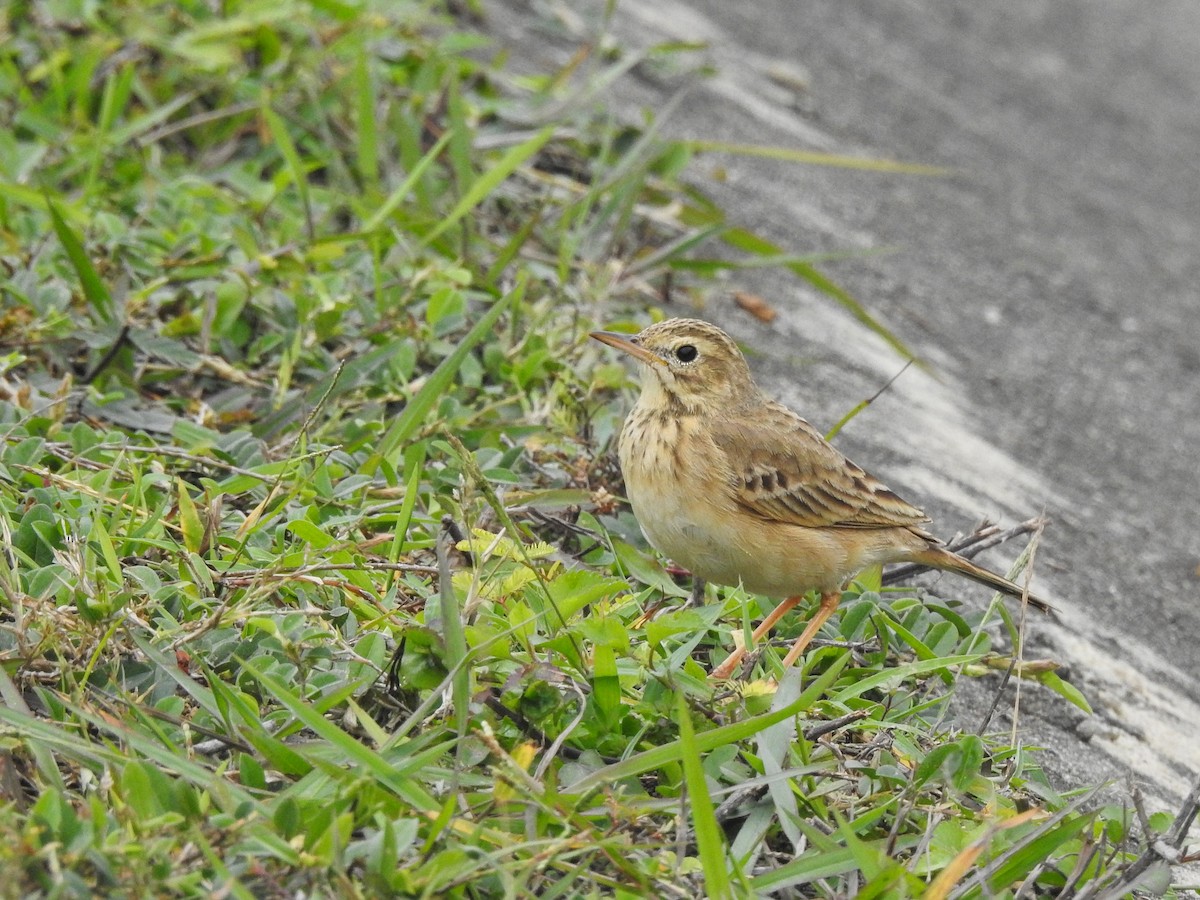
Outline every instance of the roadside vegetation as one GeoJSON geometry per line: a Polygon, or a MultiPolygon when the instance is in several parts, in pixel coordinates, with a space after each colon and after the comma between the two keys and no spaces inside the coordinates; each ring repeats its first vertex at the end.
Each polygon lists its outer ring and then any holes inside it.
{"type": "Polygon", "coordinates": [[[597,104],[598,86],[641,61],[597,42],[561,71],[517,76],[485,34],[486,5],[302,1],[17,2],[0,12],[0,682],[0,870],[6,896],[315,897],[1114,896],[1141,882],[1166,889],[1166,865],[1139,863],[1150,840],[1181,845],[1170,819],[1096,804],[1093,791],[1059,794],[1015,734],[949,720],[946,703],[963,679],[989,677],[1087,704],[1049,665],[1020,660],[1021,621],[1001,604],[951,603],[865,575],[801,668],[783,673],[770,647],[738,683],[718,688],[705,677],[760,611],[756,598],[709,586],[704,605],[689,605],[690,585],[646,548],[625,505],[612,447],[633,388],[626,368],[585,334],[692,309],[722,271],[772,264],[870,318],[808,259],[736,227],[684,177],[697,146],[660,140],[655,121],[621,122],[597,104]]]}

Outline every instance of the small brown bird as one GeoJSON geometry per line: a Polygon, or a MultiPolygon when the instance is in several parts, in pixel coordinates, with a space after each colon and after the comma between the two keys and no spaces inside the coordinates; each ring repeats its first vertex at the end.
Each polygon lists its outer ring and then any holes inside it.
{"type": "MultiPolygon", "coordinates": [[[[957,573],[1048,611],[1049,605],[1010,581],[951,552],[921,527],[929,518],[841,454],[808,421],[760,392],[736,343],[717,327],[695,319],[672,319],[648,327],[634,337],[597,330],[590,337],[629,354],[642,365],[642,391],[624,425],[619,442],[619,456],[631,505],[645,535],[653,546],[703,579],[783,599],[752,634],[757,642],[812,589],[820,592],[820,608],[782,662],[791,666],[838,605],[844,584],[856,574],[875,564],[910,562],[957,573]]],[[[740,647],[712,673],[715,678],[729,678],[747,652],[740,647]]]]}

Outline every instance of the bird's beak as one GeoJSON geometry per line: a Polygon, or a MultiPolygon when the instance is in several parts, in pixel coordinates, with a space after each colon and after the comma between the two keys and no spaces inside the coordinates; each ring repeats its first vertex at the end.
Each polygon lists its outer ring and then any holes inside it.
{"type": "Polygon", "coordinates": [[[594,331],[590,333],[590,337],[610,346],[625,352],[642,362],[656,366],[664,366],[665,362],[662,358],[648,350],[634,343],[626,336],[618,333],[602,331],[594,331]]]}

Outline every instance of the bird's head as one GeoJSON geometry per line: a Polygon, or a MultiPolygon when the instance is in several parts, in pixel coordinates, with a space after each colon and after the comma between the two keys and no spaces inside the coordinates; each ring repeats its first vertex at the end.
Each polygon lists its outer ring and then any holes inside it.
{"type": "Polygon", "coordinates": [[[590,337],[627,353],[641,364],[643,401],[665,406],[680,406],[689,411],[728,408],[756,396],[758,392],[744,357],[735,342],[719,328],[697,319],[675,318],[652,325],[633,336],[600,331],[590,333],[590,337]]]}

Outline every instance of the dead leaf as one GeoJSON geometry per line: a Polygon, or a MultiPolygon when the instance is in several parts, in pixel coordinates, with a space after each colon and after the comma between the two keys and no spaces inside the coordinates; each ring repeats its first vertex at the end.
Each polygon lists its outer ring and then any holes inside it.
{"type": "Polygon", "coordinates": [[[777,315],[777,311],[760,296],[742,291],[734,291],[732,296],[737,305],[761,321],[767,323],[773,322],[777,315]]]}

